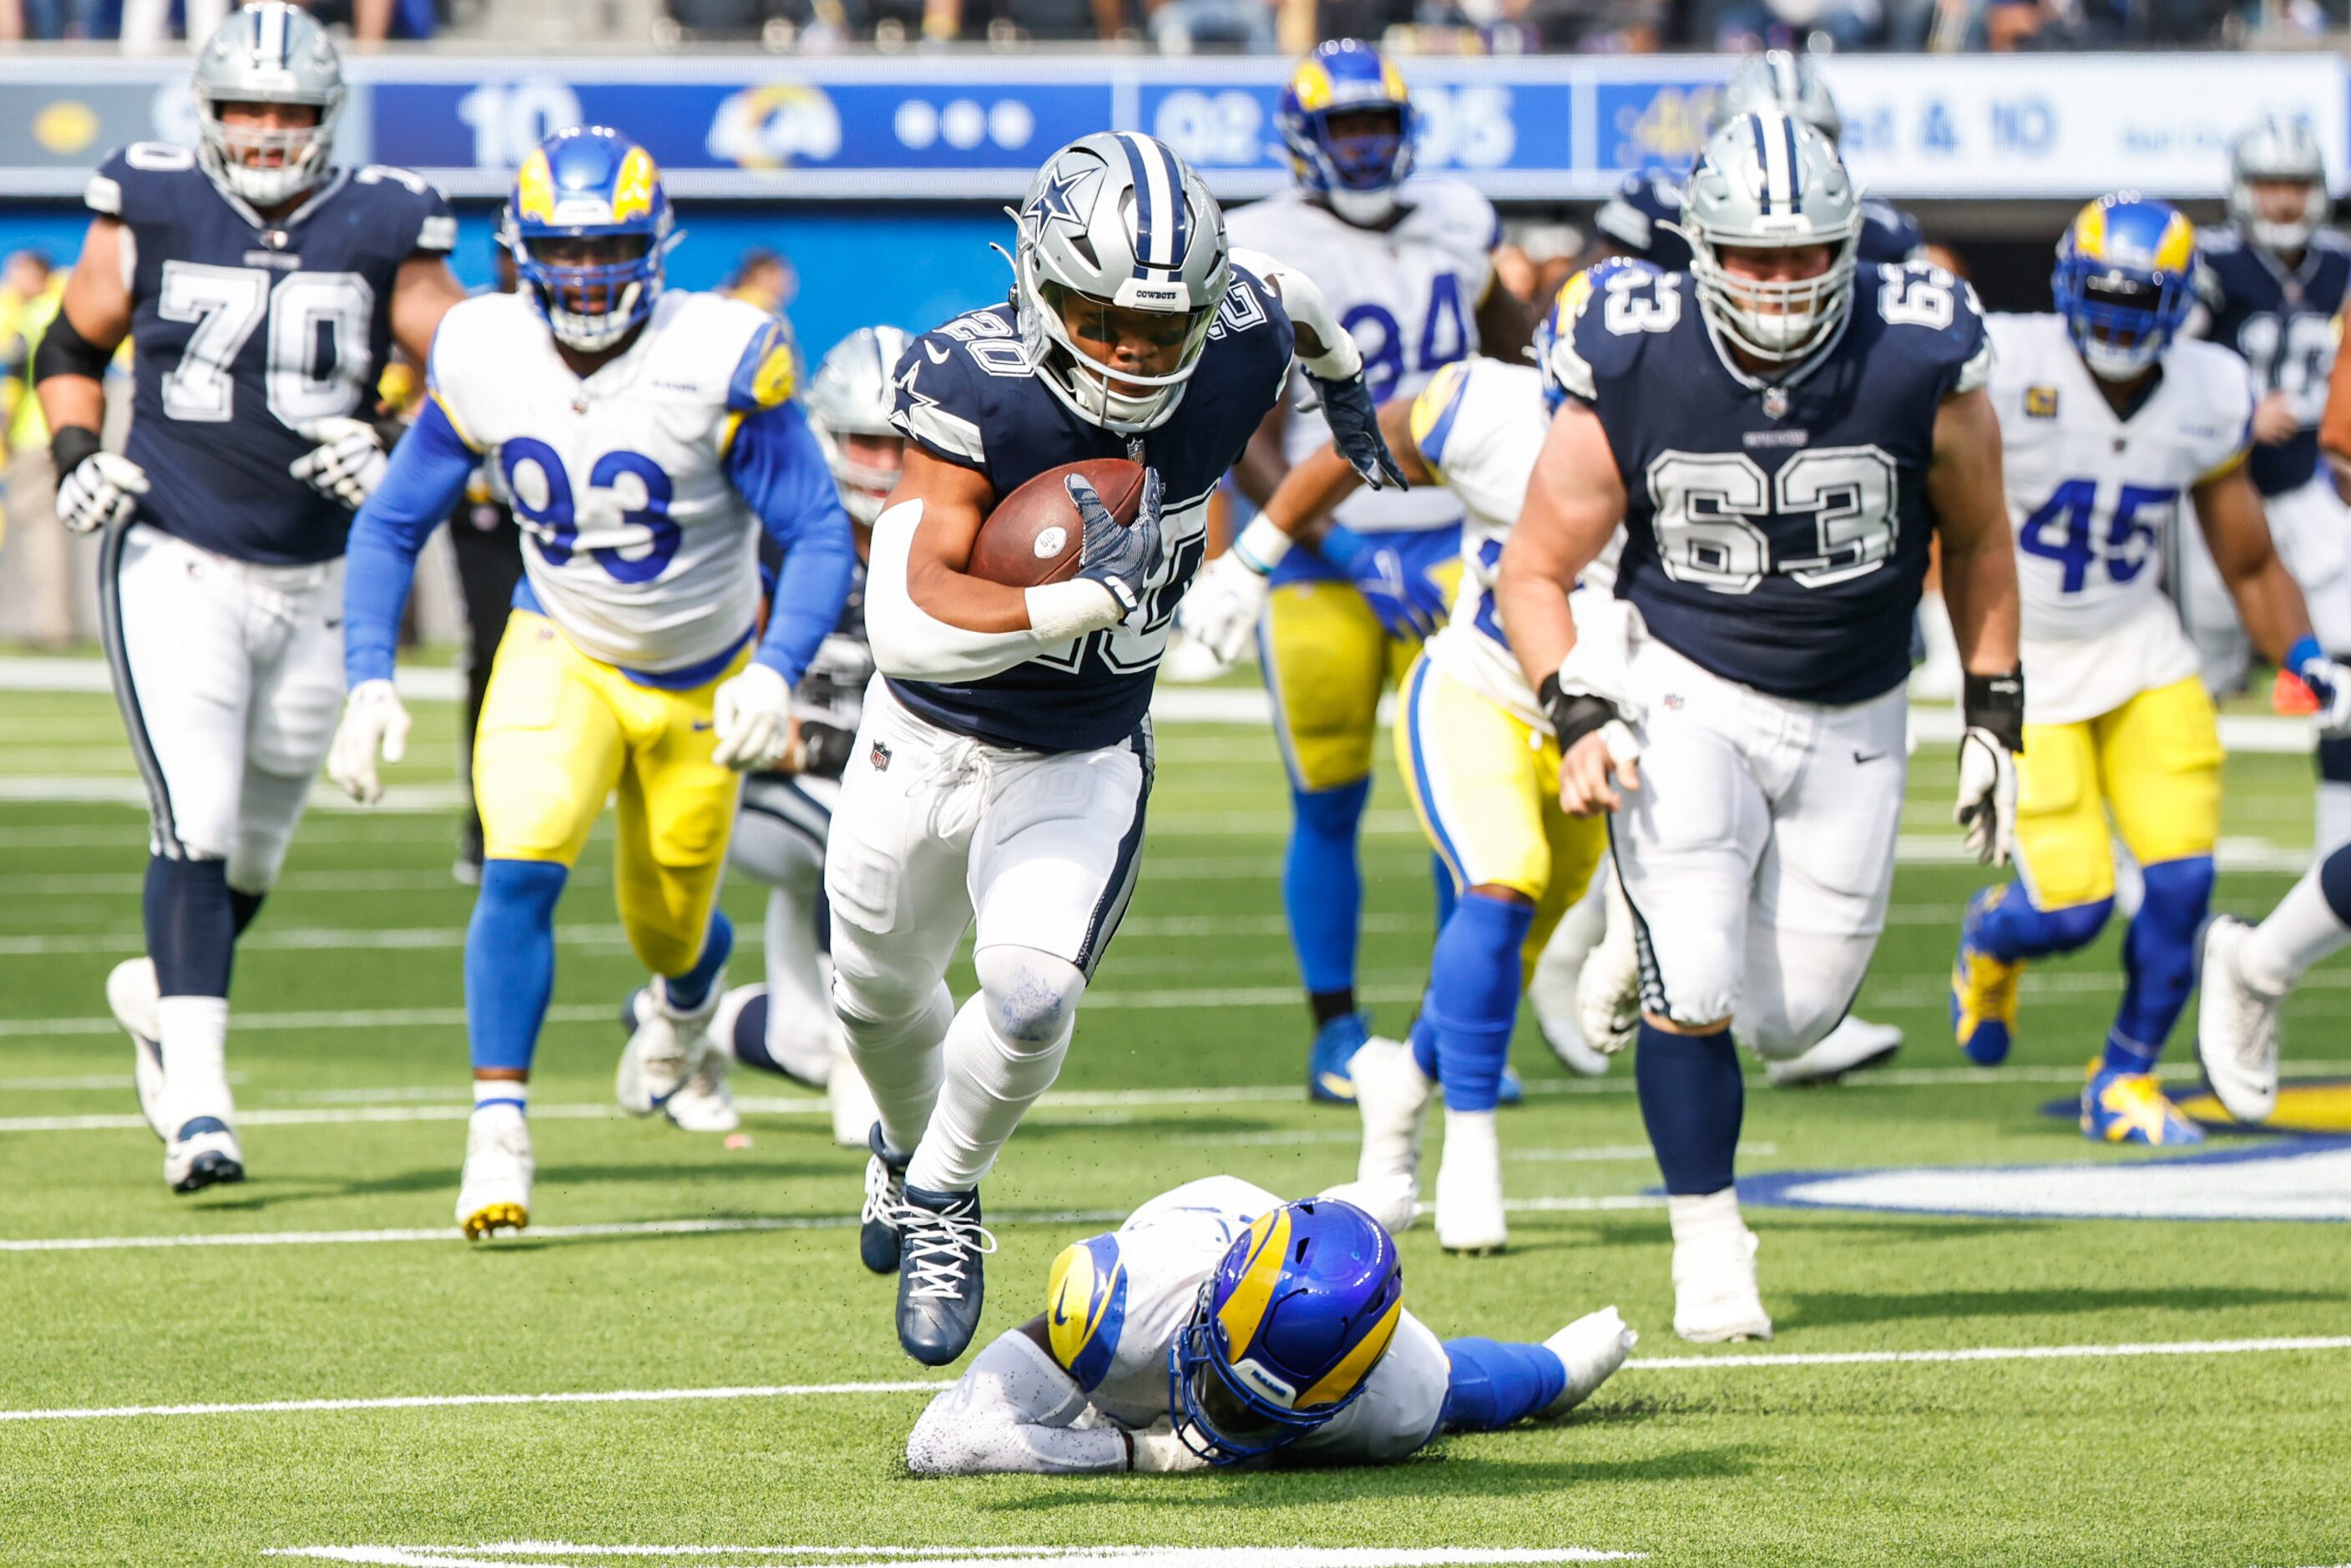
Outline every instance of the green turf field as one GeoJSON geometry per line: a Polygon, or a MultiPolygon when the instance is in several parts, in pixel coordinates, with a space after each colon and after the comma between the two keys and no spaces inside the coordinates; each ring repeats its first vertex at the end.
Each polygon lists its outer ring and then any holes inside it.
{"type": "MultiPolygon", "coordinates": [[[[2351,1561],[2351,1343],[2249,1348],[2240,1343],[2351,1335],[2351,1252],[2341,1224],[2032,1219],[1750,1207],[1776,1342],[1695,1352],[1671,1335],[1667,1241],[1629,1074],[1571,1083],[1529,1031],[1516,1054],[1531,1098],[1504,1121],[1514,1247],[1499,1260],[1446,1259],[1425,1228],[1404,1238],[1412,1306],[1440,1333],[1536,1338],[1610,1301],[1644,1333],[1635,1362],[1566,1423],[1450,1441],[1383,1472],[918,1482],[900,1457],[929,1375],[894,1345],[891,1287],[858,1268],[852,1232],[862,1159],[832,1147],[818,1102],[750,1081],[747,1149],[621,1117],[610,1099],[617,1003],[637,978],[610,909],[609,835],[599,839],[568,895],[556,1004],[533,1093],[539,1182],[526,1239],[469,1248],[450,1227],[467,1097],[458,949],[471,896],[450,882],[450,710],[425,704],[392,810],[315,811],[239,964],[231,1047],[252,1180],[187,1199],[167,1194],[100,992],[109,966],[137,950],[142,843],[116,718],[103,695],[12,694],[0,708],[0,1563],[208,1565],[337,1562],[417,1565],[956,1562],[958,1548],[1263,1548],[1257,1563],[1311,1563],[1300,1548],[1464,1549],[1448,1562],[1498,1562],[1502,1548],[1643,1554],[1658,1564],[1962,1563],[2300,1566],[2351,1561]],[[2074,1347],[2064,1357],[1820,1362],[1825,1354],[2074,1347]],[[2117,1353],[2224,1341],[2195,1354],[2117,1353]]],[[[1061,1089],[1030,1116],[987,1189],[999,1228],[986,1335],[1039,1311],[1050,1257],[1177,1180],[1226,1170],[1297,1194],[1353,1174],[1353,1114],[1308,1107],[1299,1088],[1304,1039],[1275,883],[1285,806],[1269,737],[1249,727],[1167,727],[1141,894],[1086,1006],[1061,1089]]],[[[2032,977],[2019,1061],[1997,1075],[1964,1070],[1942,1030],[1944,979],[1959,899],[1975,882],[1946,828],[1949,751],[1920,752],[1891,921],[1862,1009],[1910,1031],[1894,1068],[1834,1091],[1750,1092],[1742,1171],[2123,1161],[2041,1110],[2074,1089],[2113,1005],[2116,944],[2032,977]]],[[[1405,1026],[1428,946],[1426,852],[1390,774],[1371,817],[1365,989],[1389,1031],[1405,1026]]],[[[2232,761],[2221,904],[2251,913],[2283,891],[2308,836],[2308,761],[2259,755],[2232,761]]],[[[2294,1071],[2351,1074],[2344,970],[2322,971],[2289,1009],[2294,1071]]],[[[727,901],[756,955],[757,890],[738,884],[727,901]]]]}

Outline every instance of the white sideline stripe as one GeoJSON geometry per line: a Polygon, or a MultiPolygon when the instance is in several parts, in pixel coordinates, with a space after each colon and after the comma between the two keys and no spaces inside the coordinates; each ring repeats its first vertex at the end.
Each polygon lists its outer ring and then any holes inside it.
{"type": "Polygon", "coordinates": [[[590,1546],[549,1541],[473,1545],[359,1545],[265,1549],[265,1555],[304,1558],[390,1568],[563,1568],[550,1555],[569,1560],[611,1557],[688,1558],[724,1556],[737,1559],[737,1566],[855,1559],[874,1568],[996,1568],[1002,1563],[1124,1564],[1131,1568],[1464,1568],[1477,1564],[1504,1565],[1643,1560],[1647,1553],[1583,1548],[1427,1548],[1183,1547],[1150,1545],[1068,1546],[590,1546]],[[522,1553],[538,1561],[511,1561],[522,1553]]]}
{"type": "MultiPolygon", "coordinates": [[[[89,803],[144,807],[148,802],[143,785],[134,775],[0,776],[0,803],[89,803]]],[[[342,811],[383,813],[444,812],[459,809],[464,803],[463,790],[455,783],[388,785],[382,800],[373,806],[362,806],[322,780],[310,790],[306,809],[310,811],[342,811]]]]}
{"type": "MultiPolygon", "coordinates": [[[[453,1224],[444,1227],[332,1231],[284,1231],[84,1238],[0,1239],[0,1254],[287,1246],[447,1243],[460,1235],[453,1224]]],[[[847,1229],[862,1222],[856,1215],[621,1222],[531,1227],[526,1235],[538,1239],[847,1229]]],[[[1636,1194],[1513,1199],[1505,1201],[1506,1210],[1523,1213],[1610,1212],[1663,1207],[1663,1197],[1636,1194]]],[[[1127,1209],[1008,1212],[989,1220],[996,1227],[1111,1223],[1126,1218],[1127,1209]]]]}
{"type": "MultiPolygon", "coordinates": [[[[155,1416],[206,1416],[561,1404],[647,1403],[828,1396],[837,1395],[929,1393],[953,1386],[951,1379],[543,1393],[445,1395],[39,1409],[0,1410],[0,1421],[39,1422],[155,1416]]],[[[1702,1355],[1629,1359],[1623,1370],[1651,1372],[1850,1365],[2126,1358],[2351,1350],[2351,1336],[2308,1337],[1907,1351],[1702,1355]]]]}

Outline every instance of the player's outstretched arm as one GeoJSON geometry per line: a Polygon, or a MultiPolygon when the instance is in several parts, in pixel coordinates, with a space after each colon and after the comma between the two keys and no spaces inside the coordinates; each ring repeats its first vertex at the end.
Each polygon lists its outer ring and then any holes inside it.
{"type": "Polygon", "coordinates": [[[1937,416],[1927,493],[1941,547],[1942,588],[1964,669],[1962,704],[1964,724],[1954,820],[1963,829],[1968,847],[1985,863],[2005,865],[2012,856],[2017,786],[2014,756],[2022,749],[2023,691],[2018,641],[2021,613],[2012,538],[2008,518],[1998,418],[1987,392],[1979,388],[1946,397],[1937,416]]]}
{"type": "Polygon", "coordinates": [[[2322,727],[2335,731],[2351,725],[2351,672],[2330,657],[2314,636],[2304,596],[2276,553],[2261,500],[2241,458],[2197,483],[2190,494],[2212,558],[2237,606],[2241,621],[2257,649],[2310,688],[2322,704],[2322,727]]]}
{"type": "Polygon", "coordinates": [[[1583,402],[1570,398],[1555,416],[1530,478],[1525,502],[1499,563],[1493,599],[1513,651],[1549,713],[1562,750],[1561,797],[1562,808],[1578,816],[1615,809],[1622,801],[1610,779],[1621,771],[1626,787],[1638,788],[1637,752],[1624,722],[1624,704],[1600,681],[1571,665],[1578,637],[1568,597],[1578,574],[1598,558],[1625,515],[1627,494],[1599,418],[1583,402]]]}
{"type": "Polygon", "coordinates": [[[935,1397],[922,1414],[907,1441],[909,1469],[925,1475],[1118,1473],[1134,1468],[1134,1439],[1115,1427],[1072,1427],[1089,1403],[1073,1377],[1050,1355],[1046,1320],[1041,1315],[987,1345],[955,1385],[935,1397]]]}
{"type": "Polygon", "coordinates": [[[102,451],[99,434],[104,413],[103,377],[110,359],[129,330],[133,311],[122,223],[101,215],[89,224],[82,253],[68,280],[57,314],[36,352],[31,374],[51,435],[50,449],[57,479],[57,516],[70,530],[78,533],[129,521],[148,485],[142,469],[124,456],[102,451]]]}

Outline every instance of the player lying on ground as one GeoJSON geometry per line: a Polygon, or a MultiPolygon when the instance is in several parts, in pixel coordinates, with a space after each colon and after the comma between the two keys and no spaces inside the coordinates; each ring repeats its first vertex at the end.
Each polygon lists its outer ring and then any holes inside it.
{"type": "Polygon", "coordinates": [[[1946,591],[1969,673],[1958,812],[1979,855],[2005,858],[2022,708],[2012,549],[2001,501],[1998,429],[1982,390],[1991,357],[1970,290],[1937,267],[1885,266],[1855,278],[1859,196],[1833,146],[1810,127],[1771,111],[1735,119],[1710,141],[1687,185],[1691,274],[1619,273],[1553,344],[1551,369],[1566,391],[1500,561],[1494,595],[1513,651],[1562,742],[1561,803],[1573,815],[1613,810],[1612,845],[1639,948],[1638,1098],[1669,1196],[1677,1333],[1700,1342],[1770,1334],[1732,1178],[1744,1092],[1732,1028],[1766,1057],[1794,1056],[1826,1036],[1857,994],[1886,918],[1904,793],[1909,638],[1931,532],[1942,538],[1946,591]],[[1624,526],[1616,616],[1604,637],[1578,625],[1569,590],[1624,526]]]}
{"type": "Polygon", "coordinates": [[[2116,904],[2111,842],[2118,835],[2139,867],[2144,890],[2124,936],[2122,992],[2114,1023],[2081,1093],[2080,1127],[2093,1140],[2145,1144],[2198,1143],[2203,1134],[2161,1094],[2153,1069],[2192,986],[2196,935],[2210,904],[2223,759],[2213,706],[2198,676],[2198,656],[2158,580],[2183,500],[2190,506],[2222,580],[2261,649],[2324,695],[2337,728],[2351,713],[2351,676],[2321,653],[2295,584],[2273,548],[2247,462],[2256,406],[2243,361],[2223,347],[2178,337],[2191,303],[2195,235],[2186,217],[2164,203],[2112,195],[2085,206],[2058,246],[2054,314],[1990,318],[1997,361],[1990,392],[2002,432],[2009,514],[2017,533],[2025,661],[2032,673],[2017,820],[2017,880],[1974,894],[1965,909],[1952,980],[1951,1015],[1959,1045],[1980,1065],[2005,1060],[2016,1023],[2018,982],[2027,961],[2077,951],[2096,937],[2116,904]]]}
{"type": "MultiPolygon", "coordinates": [[[[993,1341],[956,1385],[928,1406],[908,1438],[907,1463],[919,1474],[1160,1472],[1266,1463],[1362,1464],[1398,1461],[1448,1432],[1497,1430],[1528,1417],[1559,1416],[1590,1396],[1623,1363],[1636,1337],[1610,1306],[1574,1321],[1540,1344],[1468,1338],[1441,1341],[1403,1305],[1404,1281],[1394,1240],[1380,1217],[1334,1194],[1287,1203],[1255,1185],[1227,1175],[1186,1183],[1144,1204],[1116,1231],[1070,1246],[1052,1265],[1043,1313],[993,1341]]],[[[1402,1187],[1352,1184],[1340,1190],[1408,1220],[1402,1187]]]]}
{"type": "Polygon", "coordinates": [[[2336,848],[2303,877],[2257,926],[2224,913],[2211,917],[2199,942],[2199,1054],[2209,1082],[2225,1108],[2240,1122],[2255,1125],[2266,1120],[2276,1106],[2280,1050],[2279,1008],[2283,998],[2313,966],[2351,945],[2351,846],[2336,848]]]}
{"type": "Polygon", "coordinates": [[[908,439],[904,478],[875,526],[865,612],[881,679],[869,691],[825,855],[837,1009],[878,1109],[861,1255],[880,1272],[900,1267],[897,1331],[910,1355],[937,1365],[960,1356],[976,1330],[984,1297],[981,1181],[1029,1105],[1051,1084],[1068,1051],[1080,998],[1116,931],[1135,887],[1155,762],[1147,709],[1174,612],[1203,555],[1207,501],[1289,379],[1294,349],[1354,462],[1391,469],[1355,348],[1307,280],[1273,265],[1228,257],[1218,206],[1196,174],[1153,138],[1126,132],[1083,137],[1047,161],[1019,212],[1014,298],[925,333],[901,362],[894,421],[908,439]],[[1024,588],[969,571],[983,519],[1026,481],[1076,462],[1110,458],[1144,465],[1137,514],[1123,528],[1083,478],[1066,477],[1070,523],[1052,542],[1078,547],[1076,575],[1024,588]],[[974,919],[978,991],[958,1010],[945,984],[948,965],[974,919]]]}
{"type": "Polygon", "coordinates": [[[533,1166],[526,1117],[528,1078],[555,977],[555,904],[609,795],[619,798],[614,894],[631,947],[658,980],[617,1073],[622,1104],[640,1115],[657,1110],[699,1067],[734,935],[716,900],[743,771],[773,767],[793,746],[792,689],[840,616],[855,558],[846,517],[792,392],[795,354],[780,321],[739,300],[662,289],[672,214],[650,154],[612,131],[598,128],[559,132],[524,161],[505,218],[525,290],[466,300],[436,341],[427,371],[431,397],[355,527],[347,604],[350,696],[329,771],[356,799],[379,797],[378,753],[394,757],[409,723],[392,683],[396,636],[419,551],[486,455],[498,464],[528,540],[525,579],[494,664],[474,761],[488,857],[465,942],[465,976],[475,1100],[455,1218],[468,1238],[527,1225],[533,1166]],[[763,528],[787,549],[764,639],[758,637],[757,538],[763,528]]]}
{"type": "Polygon", "coordinates": [[[338,169],[331,162],[346,89],[327,33],[299,7],[273,2],[244,7],[222,23],[199,54],[193,81],[198,148],[140,141],[111,154],[91,178],[84,201],[96,215],[34,367],[58,476],[57,516],[75,533],[106,528],[99,581],[103,637],[117,699],[150,800],[151,852],[141,900],[149,956],[120,964],[107,980],[109,1006],[131,1036],[140,1109],[166,1145],[164,1179],[177,1192],[244,1177],[225,1057],[235,946],[271,890],[331,737],[341,687],[340,596],[350,516],[383,468],[385,434],[368,416],[391,345],[420,360],[462,290],[445,267],[456,221],[436,190],[404,169],[338,169]],[[125,337],[135,342],[133,421],[122,453],[101,451],[102,377],[125,337]]]}

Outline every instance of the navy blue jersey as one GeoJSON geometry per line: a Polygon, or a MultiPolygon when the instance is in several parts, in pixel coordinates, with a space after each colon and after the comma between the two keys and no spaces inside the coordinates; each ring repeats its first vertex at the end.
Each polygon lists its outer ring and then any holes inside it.
{"type": "Polygon", "coordinates": [[[2276,445],[2254,444],[2248,461],[2249,474],[2263,496],[2276,495],[2306,485],[2319,467],[2317,429],[2325,406],[2335,345],[2333,320],[2345,307],[2351,282],[2351,246],[2331,231],[2318,231],[2295,267],[2289,270],[2273,252],[2246,241],[2232,228],[2204,230],[2199,235],[2199,295],[2210,317],[2206,336],[2237,351],[2250,366],[2257,393],[2282,392],[2297,419],[2298,429],[2291,439],[2276,445]]]}
{"type": "Polygon", "coordinates": [[[1772,382],[1742,372],[1716,344],[1684,274],[1612,283],[1604,308],[1583,312],[1572,338],[1582,364],[1562,364],[1563,380],[1598,415],[1627,490],[1626,540],[1616,577],[1618,595],[1635,601],[1654,634],[1708,670],[1779,696],[1826,704],[1857,703],[1898,685],[1909,673],[1911,622],[1927,565],[1930,521],[1925,486],[1938,412],[1946,395],[1981,385],[1991,368],[1990,342],[1970,290],[1940,268],[1919,264],[1861,268],[1847,320],[1829,345],[1772,382]]]}
{"type": "MultiPolygon", "coordinates": [[[[1612,246],[1669,271],[1687,271],[1691,258],[1687,242],[1669,225],[1682,222],[1683,187],[1682,179],[1652,171],[1628,172],[1612,196],[1594,214],[1594,226],[1612,246]]],[[[1860,266],[1912,260],[1925,243],[1923,233],[1909,213],[1879,200],[1862,202],[1862,226],[1855,251],[1860,266]]]]}
{"type": "Polygon", "coordinates": [[[1231,287],[1179,405],[1165,423],[1139,438],[1119,436],[1076,416],[1031,371],[1008,303],[966,315],[915,340],[898,367],[893,423],[926,454],[982,474],[999,499],[1040,473],[1079,461],[1131,456],[1158,470],[1163,483],[1167,558],[1136,625],[1118,627],[1081,639],[1069,657],[1040,656],[987,678],[957,684],[891,679],[892,689],[909,708],[935,724],[992,742],[1055,753],[1123,744],[1144,722],[1174,611],[1205,556],[1207,500],[1281,394],[1291,365],[1292,329],[1277,298],[1252,275],[1235,267],[1231,287]]]}
{"type": "Polygon", "coordinates": [[[141,141],[110,154],[88,186],[87,205],[124,224],[136,248],[132,289],[136,393],[126,455],[144,469],[151,486],[138,507],[141,520],[227,557],[269,564],[311,563],[341,555],[353,514],[288,473],[288,465],[312,447],[297,427],[327,417],[368,414],[390,343],[390,310],[397,269],[415,254],[445,254],[455,243],[455,216],[435,189],[408,172],[381,167],[335,172],[301,206],[273,224],[216,184],[184,147],[141,141]]]}

